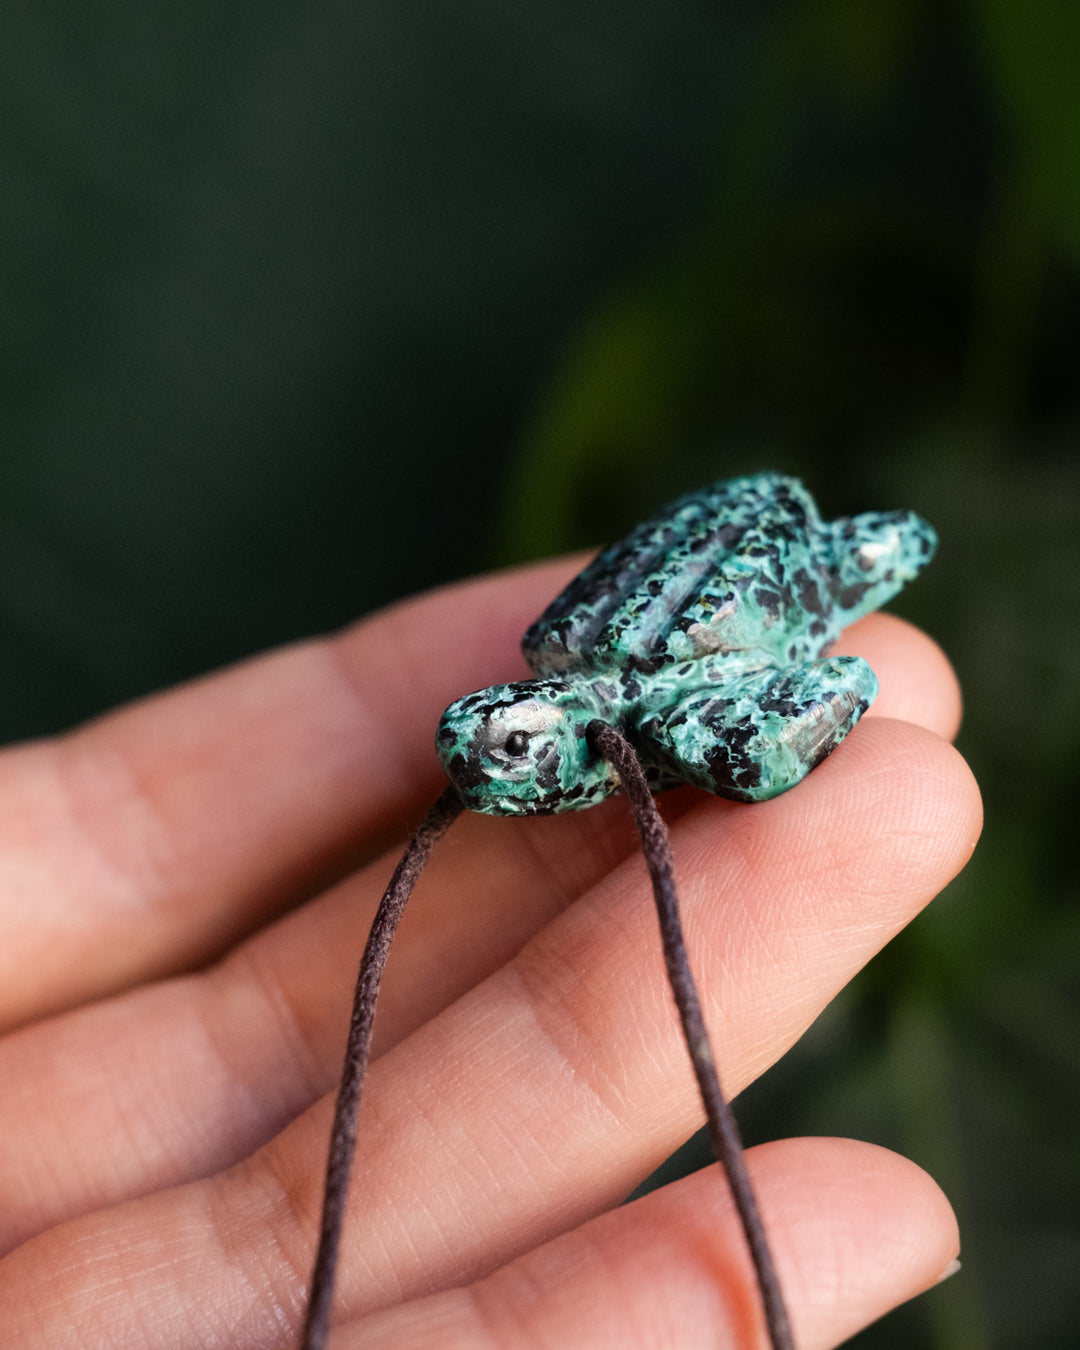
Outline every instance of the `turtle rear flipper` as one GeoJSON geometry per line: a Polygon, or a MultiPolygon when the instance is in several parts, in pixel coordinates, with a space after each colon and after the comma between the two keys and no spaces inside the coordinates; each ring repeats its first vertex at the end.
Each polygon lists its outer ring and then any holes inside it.
{"type": "Polygon", "coordinates": [[[932,558],[937,546],[936,533],[926,521],[911,511],[872,512],[838,520],[828,527],[832,534],[833,564],[826,572],[836,614],[843,627],[878,609],[899,592],[907,582],[913,579],[932,558]]]}
{"type": "Polygon", "coordinates": [[[640,725],[638,743],[643,758],[654,761],[662,774],[669,774],[721,796],[747,802],[765,801],[795,785],[845,738],[874,698],[878,687],[873,671],[861,657],[840,656],[782,669],[772,667],[731,676],[689,692],[666,710],[652,714],[640,725]]]}

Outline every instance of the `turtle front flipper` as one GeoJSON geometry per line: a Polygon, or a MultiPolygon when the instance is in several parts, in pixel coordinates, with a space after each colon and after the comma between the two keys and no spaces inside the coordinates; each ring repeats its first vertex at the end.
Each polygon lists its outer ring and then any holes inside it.
{"type": "Polygon", "coordinates": [[[861,657],[840,656],[780,669],[772,667],[732,675],[691,691],[661,711],[651,713],[639,724],[637,742],[642,758],[653,762],[663,777],[675,777],[723,797],[748,802],[764,801],[794,786],[844,739],[876,696],[878,685],[873,671],[861,657]]]}

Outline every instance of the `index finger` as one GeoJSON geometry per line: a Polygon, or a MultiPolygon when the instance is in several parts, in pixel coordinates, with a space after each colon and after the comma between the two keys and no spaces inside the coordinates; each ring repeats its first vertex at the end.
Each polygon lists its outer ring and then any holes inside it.
{"type": "Polygon", "coordinates": [[[525,673],[519,635],[576,568],[573,558],[469,581],[399,604],[333,637],[300,643],[105,716],[66,736],[4,751],[0,761],[0,1025],[17,1024],[161,975],[196,967],[408,828],[439,788],[440,774],[430,742],[441,709],[463,690],[525,673]]]}

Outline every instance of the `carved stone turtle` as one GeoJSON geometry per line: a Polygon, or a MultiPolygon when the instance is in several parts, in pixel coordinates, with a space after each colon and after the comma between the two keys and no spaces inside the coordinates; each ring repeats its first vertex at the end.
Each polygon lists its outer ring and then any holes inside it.
{"type": "Polygon", "coordinates": [[[931,559],[937,543],[933,529],[913,512],[868,513],[826,524],[800,481],[773,472],[718,483],[680,498],[603,551],[568,585],[524,635],[523,652],[536,678],[492,687],[454,701],[441,718],[435,742],[443,767],[467,807],[486,814],[531,815],[586,808],[619,788],[617,774],[589,743],[585,728],[596,718],[618,727],[635,747],[655,791],[684,781],[725,797],[748,802],[766,800],[794,786],[842,741],[877,694],[877,678],[863,658],[826,655],[844,627],[885,603],[931,559]]]}

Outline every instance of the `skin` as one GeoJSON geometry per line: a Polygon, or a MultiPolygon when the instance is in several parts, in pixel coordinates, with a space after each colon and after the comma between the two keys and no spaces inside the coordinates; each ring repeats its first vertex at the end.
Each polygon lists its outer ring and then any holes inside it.
{"type": "MultiPolygon", "coordinates": [[[[0,1343],[62,1350],[289,1346],[295,1342],[314,1243],[333,1093],[356,965],[371,915],[407,830],[442,786],[429,739],[442,708],[460,691],[525,674],[516,646],[523,628],[582,562],[578,558],[479,581],[404,604],[332,639],[300,645],[130,708],[64,737],[0,755],[0,1012],[8,1029],[0,1041],[0,1343]]],[[[751,1274],[717,1169],[711,1168],[627,1208],[612,1207],[700,1122],[701,1111],[666,987],[645,872],[623,804],[615,798],[586,813],[517,821],[463,816],[436,854],[405,917],[385,981],[339,1281],[334,1347],[761,1346],[751,1274]]],[[[780,1055],[854,972],[962,867],[979,833],[980,801],[969,772],[951,746],[960,700],[950,666],[926,636],[880,613],[848,632],[837,650],[866,657],[882,681],[878,702],[849,739],[796,790],[750,808],[683,789],[666,796],[688,937],[729,1091],[736,1092],[780,1055]]],[[[802,1348],[833,1346],[937,1279],[957,1252],[956,1222],[937,1186],[912,1164],[867,1144],[814,1138],[758,1146],[748,1155],[802,1348]]]]}

